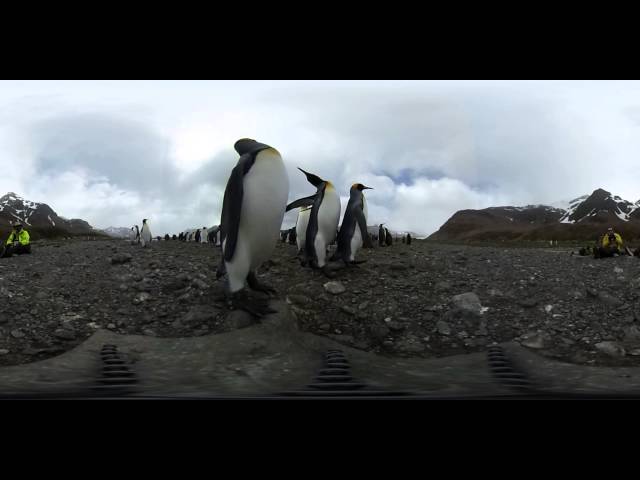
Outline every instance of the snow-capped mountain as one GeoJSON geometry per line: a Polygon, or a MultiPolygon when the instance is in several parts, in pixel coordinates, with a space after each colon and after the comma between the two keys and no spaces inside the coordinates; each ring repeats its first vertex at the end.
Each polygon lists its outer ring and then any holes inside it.
{"type": "Polygon", "coordinates": [[[563,210],[568,211],[575,208],[578,204],[587,199],[589,196],[588,194],[576,198],[571,200],[564,200],[556,202],[549,204],[549,206],[563,210]]]}
{"type": "Polygon", "coordinates": [[[448,240],[541,239],[573,239],[592,238],[600,234],[609,226],[613,226],[629,238],[640,238],[640,200],[634,203],[601,189],[596,189],[590,194],[581,196],[572,200],[556,202],[549,205],[532,205],[521,207],[493,207],[481,210],[464,210],[456,212],[440,229],[429,237],[430,239],[448,240]]]}
{"type": "Polygon", "coordinates": [[[0,232],[9,231],[14,224],[20,222],[31,232],[59,232],[60,234],[67,233],[72,235],[95,233],[95,230],[86,221],[79,219],[67,219],[58,215],[53,209],[46,204],[31,201],[23,198],[13,192],[10,192],[0,198],[0,232]]]}
{"type": "Polygon", "coordinates": [[[579,197],[571,202],[566,209],[566,212],[561,219],[561,223],[575,223],[586,220],[590,217],[615,215],[620,220],[627,222],[631,219],[631,215],[637,210],[640,205],[640,201],[633,203],[616,196],[602,189],[597,189],[590,195],[579,197]]]}

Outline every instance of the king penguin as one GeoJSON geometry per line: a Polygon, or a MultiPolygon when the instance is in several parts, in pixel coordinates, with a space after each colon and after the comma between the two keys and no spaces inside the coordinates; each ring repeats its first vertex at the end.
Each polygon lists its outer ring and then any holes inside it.
{"type": "Polygon", "coordinates": [[[318,189],[314,195],[296,200],[287,206],[287,211],[300,207],[311,206],[308,223],[305,235],[305,245],[304,249],[305,255],[303,265],[310,265],[314,268],[320,268],[327,277],[331,278],[335,276],[329,269],[326,260],[327,246],[336,239],[341,208],[340,198],[332,183],[299,168],[306,176],[308,181],[318,189]]]}
{"type": "Polygon", "coordinates": [[[372,188],[359,183],[351,185],[350,193],[350,197],[338,235],[337,250],[330,260],[342,260],[347,265],[361,263],[355,261],[355,256],[358,250],[364,245],[368,248],[373,247],[367,228],[367,222],[368,212],[367,205],[363,190],[372,188]]]}
{"type": "Polygon", "coordinates": [[[233,307],[243,309],[258,318],[274,311],[268,307],[268,303],[249,299],[245,287],[246,283],[251,289],[274,294],[274,289],[258,282],[256,272],[257,268],[270,257],[276,245],[284,216],[289,190],[289,179],[280,153],[274,147],[246,138],[237,141],[234,146],[240,157],[229,178],[225,189],[220,226],[222,257],[217,276],[227,275],[230,300],[233,307]]]}
{"type": "Polygon", "coordinates": [[[143,223],[140,235],[141,241],[142,246],[145,247],[149,244],[150,244],[152,239],[152,235],[149,226],[147,222],[147,219],[143,219],[143,223]]]}
{"type": "Polygon", "coordinates": [[[137,240],[137,236],[135,227],[131,227],[129,234],[129,236],[130,244],[133,245],[135,244],[137,240]]]}
{"type": "Polygon", "coordinates": [[[392,246],[393,240],[393,238],[389,230],[386,227],[384,228],[385,232],[385,241],[387,246],[392,246]]]}

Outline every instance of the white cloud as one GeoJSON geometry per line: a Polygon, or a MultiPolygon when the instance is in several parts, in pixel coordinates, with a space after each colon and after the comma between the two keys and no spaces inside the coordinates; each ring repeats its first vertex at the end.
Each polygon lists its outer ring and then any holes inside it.
{"type": "MultiPolygon", "coordinates": [[[[290,200],[311,194],[314,190],[296,166],[334,182],[346,207],[350,184],[360,181],[375,189],[366,191],[371,223],[387,222],[393,229],[432,233],[457,210],[503,204],[547,203],[577,196],[602,187],[635,202],[640,196],[638,181],[640,174],[640,83],[620,82],[108,82],[2,82],[0,90],[0,192],[14,191],[36,201],[46,201],[62,216],[83,218],[97,226],[128,226],[146,217],[159,234],[218,222],[225,183],[237,157],[231,146],[239,137],[251,137],[275,146],[283,155],[290,179],[290,200]]],[[[289,225],[296,221],[294,211],[285,217],[289,225]]]]}

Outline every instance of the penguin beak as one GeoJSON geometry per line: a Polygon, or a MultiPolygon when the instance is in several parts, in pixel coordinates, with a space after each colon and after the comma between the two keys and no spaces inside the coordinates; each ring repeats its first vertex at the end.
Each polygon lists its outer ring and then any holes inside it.
{"type": "Polygon", "coordinates": [[[371,187],[363,186],[363,190],[366,189],[374,189],[371,187]]]}
{"type": "Polygon", "coordinates": [[[316,187],[319,187],[324,181],[319,177],[318,176],[311,173],[307,172],[302,169],[298,167],[298,169],[306,175],[307,179],[310,183],[316,187]]]}

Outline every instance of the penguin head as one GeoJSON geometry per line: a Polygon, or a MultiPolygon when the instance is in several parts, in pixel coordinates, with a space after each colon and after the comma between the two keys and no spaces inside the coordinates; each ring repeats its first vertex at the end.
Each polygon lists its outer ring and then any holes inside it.
{"type": "Polygon", "coordinates": [[[243,155],[249,153],[253,153],[263,149],[272,148],[267,145],[256,141],[255,139],[244,138],[239,140],[234,144],[234,148],[239,155],[243,155]]]}
{"type": "Polygon", "coordinates": [[[148,219],[143,219],[143,224],[146,224],[147,220],[148,219]]]}
{"type": "Polygon", "coordinates": [[[354,183],[351,188],[351,189],[355,189],[361,191],[365,190],[366,189],[373,189],[372,187],[368,187],[360,183],[354,183]]]}
{"type": "Polygon", "coordinates": [[[325,181],[316,175],[305,171],[302,169],[298,167],[299,170],[305,174],[308,181],[313,185],[318,188],[320,188],[325,181]]]}

